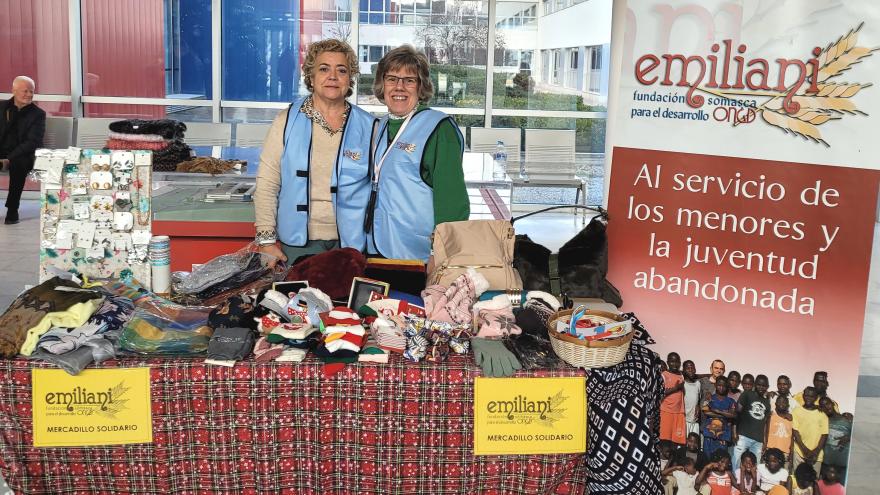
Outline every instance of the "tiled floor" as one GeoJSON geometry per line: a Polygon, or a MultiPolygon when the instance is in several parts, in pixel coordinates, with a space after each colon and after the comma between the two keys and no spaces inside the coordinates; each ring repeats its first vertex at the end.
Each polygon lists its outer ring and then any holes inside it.
{"type": "MultiPolygon", "coordinates": [[[[870,278],[869,297],[861,355],[859,390],[855,414],[855,431],[853,436],[848,489],[848,495],[874,495],[880,493],[880,231],[874,241],[874,253],[870,278]]],[[[38,258],[38,201],[25,201],[21,210],[22,222],[14,226],[0,225],[0,311],[4,310],[25,285],[36,283],[38,258]]],[[[516,222],[517,232],[528,234],[551,249],[555,249],[576,233],[581,226],[579,218],[570,213],[538,215],[516,222]]],[[[5,494],[6,487],[0,479],[0,494],[5,494]]]]}

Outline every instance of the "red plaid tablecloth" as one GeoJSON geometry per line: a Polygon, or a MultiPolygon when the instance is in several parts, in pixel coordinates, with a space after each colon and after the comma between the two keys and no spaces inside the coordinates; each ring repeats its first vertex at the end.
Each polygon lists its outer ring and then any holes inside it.
{"type": "MultiPolygon", "coordinates": [[[[470,357],[452,357],[446,364],[408,363],[395,355],[387,366],[370,363],[351,365],[330,379],[323,377],[321,362],[310,359],[302,364],[241,362],[233,368],[205,365],[201,359],[125,359],[103,363],[102,368],[151,367],[153,444],[80,448],[36,448],[32,447],[31,368],[49,365],[24,359],[0,360],[0,471],[15,493],[249,494],[264,493],[316,494],[342,493],[363,494],[582,494],[585,490],[584,455],[524,455],[473,457],[473,382],[479,371],[470,357]]],[[[569,369],[523,372],[517,376],[581,376],[583,371],[569,369]]]]}

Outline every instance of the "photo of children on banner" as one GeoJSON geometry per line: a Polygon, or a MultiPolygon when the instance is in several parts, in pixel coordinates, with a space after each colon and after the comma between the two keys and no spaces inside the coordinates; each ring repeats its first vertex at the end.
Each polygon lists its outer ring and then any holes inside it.
{"type": "Polygon", "coordinates": [[[356,310],[370,301],[372,292],[376,292],[384,296],[388,295],[390,288],[390,284],[381,281],[360,277],[354,277],[352,283],[347,306],[356,310]]]}
{"type": "MultiPolygon", "coordinates": [[[[709,373],[697,374],[693,361],[687,360],[680,367],[681,359],[678,353],[670,352],[663,366],[665,397],[662,404],[659,436],[661,453],[673,451],[664,473],[666,493],[672,493],[675,488],[688,490],[688,481],[673,475],[686,467],[687,458],[694,459],[696,471],[701,472],[714,463],[708,461],[716,456],[728,456],[733,480],[732,486],[742,493],[769,493],[776,488],[791,489],[791,493],[807,493],[815,486],[821,487],[820,493],[844,493],[853,421],[852,413],[839,413],[839,406],[828,394],[828,374],[824,371],[815,371],[811,386],[806,386],[801,393],[791,394],[792,381],[787,375],[778,375],[775,391],[770,391],[770,381],[766,375],[726,370],[723,360],[717,359],[708,366],[709,373]],[[701,418],[699,431],[691,430],[691,419],[701,418]],[[687,429],[686,445],[682,445],[681,429],[687,429]],[[700,382],[705,381],[706,385],[701,391],[700,382]]],[[[711,469],[695,483],[700,493],[708,493],[711,469]]]]}

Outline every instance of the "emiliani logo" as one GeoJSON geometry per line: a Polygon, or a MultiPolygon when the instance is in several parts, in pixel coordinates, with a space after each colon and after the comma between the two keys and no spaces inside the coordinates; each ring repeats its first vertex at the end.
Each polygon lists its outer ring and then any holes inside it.
{"type": "Polygon", "coordinates": [[[529,424],[537,423],[550,428],[563,417],[566,408],[562,407],[569,397],[561,390],[553,396],[538,401],[524,395],[518,395],[509,400],[499,400],[489,401],[486,405],[489,421],[495,423],[504,423],[529,424]]]}
{"type": "MultiPolygon", "coordinates": [[[[748,46],[742,43],[734,49],[731,39],[710,46],[711,54],[686,56],[681,54],[643,55],[635,61],[635,76],[638,82],[646,86],[655,85],[688,87],[685,97],[674,97],[673,101],[685,101],[691,108],[700,109],[708,100],[697,92],[714,96],[707,103],[716,105],[715,120],[730,121],[734,125],[752,123],[759,115],[764,122],[785,132],[827,146],[831,146],[822,137],[818,126],[848,115],[867,115],[858,109],[852,97],[873,84],[840,82],[833,80],[880,48],[858,46],[858,36],[863,23],[824,48],[814,47],[811,57],[805,60],[776,58],[776,70],[771,70],[770,62],[762,58],[744,59],[748,46]],[[679,67],[678,80],[673,79],[673,61],[679,67]],[[689,81],[690,74],[695,74],[695,80],[689,81]],[[775,77],[775,85],[770,85],[775,77]]],[[[671,101],[664,96],[662,101],[671,101]]]]}
{"type": "Polygon", "coordinates": [[[96,414],[112,419],[123,410],[128,409],[126,394],[131,388],[126,386],[123,380],[115,386],[104,391],[92,391],[84,387],[77,386],[68,391],[47,392],[44,397],[45,403],[54,411],[71,413],[80,416],[86,416],[96,414]]]}

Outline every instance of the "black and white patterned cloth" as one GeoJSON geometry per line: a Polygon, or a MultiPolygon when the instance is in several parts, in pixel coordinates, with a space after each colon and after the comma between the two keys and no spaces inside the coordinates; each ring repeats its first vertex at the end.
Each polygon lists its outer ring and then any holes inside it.
{"type": "Polygon", "coordinates": [[[663,493],[659,464],[658,435],[660,413],[659,409],[663,396],[663,385],[659,356],[645,345],[656,343],[632,313],[628,313],[635,333],[625,360],[614,366],[589,370],[587,381],[589,440],[587,459],[588,492],[592,495],[658,495],[663,493]]]}

